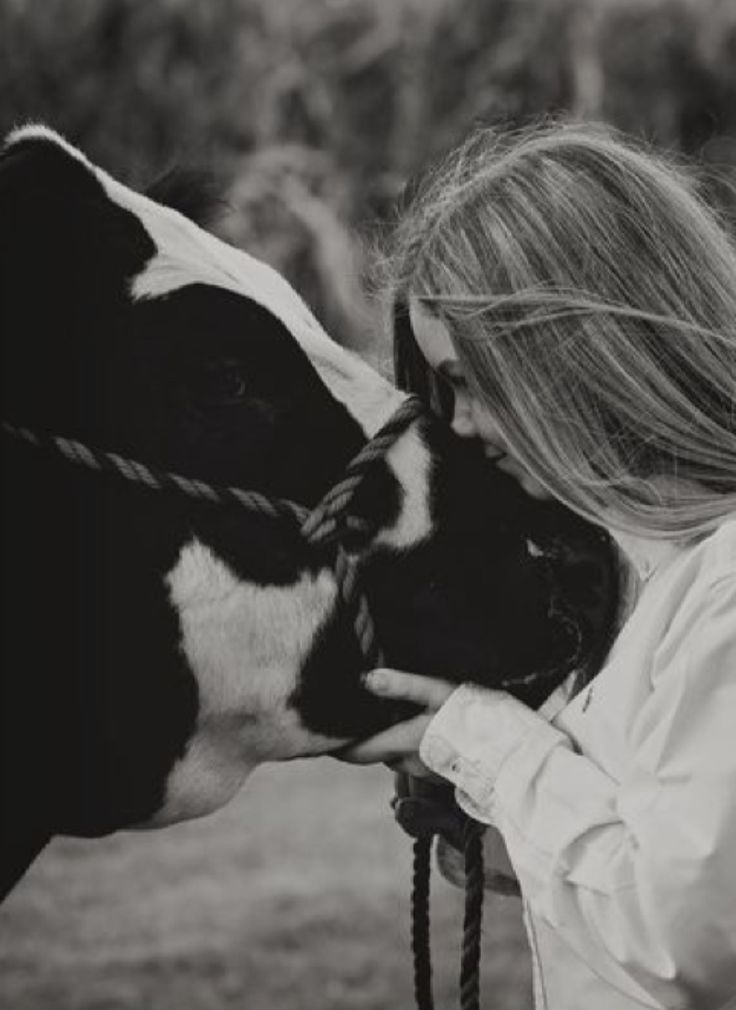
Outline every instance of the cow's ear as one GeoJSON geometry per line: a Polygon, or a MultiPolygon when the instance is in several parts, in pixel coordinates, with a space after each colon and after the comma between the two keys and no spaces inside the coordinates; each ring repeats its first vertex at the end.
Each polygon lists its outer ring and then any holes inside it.
{"type": "Polygon", "coordinates": [[[109,348],[116,331],[112,323],[131,305],[130,282],[155,252],[155,246],[136,216],[114,202],[107,190],[108,177],[59,136],[42,127],[26,127],[10,135],[0,155],[0,307],[4,366],[10,391],[6,395],[22,408],[54,398],[56,386],[67,380],[73,362],[91,361],[93,350],[107,338],[109,348]]]}
{"type": "Polygon", "coordinates": [[[79,194],[87,203],[100,187],[93,173],[60,137],[43,127],[25,127],[10,134],[0,153],[0,221],[2,225],[2,240],[0,244],[0,275],[2,279],[2,306],[5,316],[9,313],[35,320],[45,315],[50,301],[61,307],[80,236],[79,194]]]}
{"type": "Polygon", "coordinates": [[[38,201],[46,203],[52,199],[68,205],[76,197],[90,198],[104,196],[104,191],[89,161],[60,135],[44,126],[32,125],[13,130],[5,140],[0,156],[0,196],[4,207],[10,207],[15,200],[24,205],[38,201]]]}
{"type": "Polygon", "coordinates": [[[43,300],[52,294],[59,305],[63,287],[68,285],[76,264],[86,257],[79,254],[90,243],[91,223],[104,216],[103,208],[108,201],[103,186],[90,163],[59,135],[43,126],[28,126],[15,131],[8,136],[0,155],[0,211],[4,240],[0,245],[0,267],[6,281],[4,299],[17,300],[24,296],[30,313],[41,311],[42,306],[33,307],[33,298],[43,300]]]}
{"type": "Polygon", "coordinates": [[[83,318],[89,299],[81,296],[88,291],[93,298],[98,287],[89,276],[93,256],[85,254],[89,218],[98,215],[95,209],[89,215],[80,208],[100,206],[100,187],[91,169],[59,137],[43,128],[29,126],[10,135],[0,153],[0,310],[2,321],[3,392],[6,416],[21,423],[42,417],[45,402],[53,403],[57,388],[68,386],[70,366],[86,332],[83,318]]]}
{"type": "Polygon", "coordinates": [[[35,286],[40,298],[45,286],[59,286],[67,283],[74,274],[77,289],[84,285],[86,300],[94,300],[103,276],[107,284],[120,285],[136,273],[156,249],[137,216],[117,202],[114,195],[119,186],[103,171],[97,168],[79,151],[58,134],[44,126],[28,126],[11,132],[0,152],[0,217],[4,234],[11,239],[0,243],[0,256],[5,275],[14,275],[35,286]]]}

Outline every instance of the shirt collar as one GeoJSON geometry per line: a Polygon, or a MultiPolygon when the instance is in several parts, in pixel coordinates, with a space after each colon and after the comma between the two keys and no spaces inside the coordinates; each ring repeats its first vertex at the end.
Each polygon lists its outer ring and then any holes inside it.
{"type": "Polygon", "coordinates": [[[611,535],[632,566],[641,581],[647,581],[660,568],[671,560],[683,550],[683,542],[651,538],[611,529],[611,535]]]}

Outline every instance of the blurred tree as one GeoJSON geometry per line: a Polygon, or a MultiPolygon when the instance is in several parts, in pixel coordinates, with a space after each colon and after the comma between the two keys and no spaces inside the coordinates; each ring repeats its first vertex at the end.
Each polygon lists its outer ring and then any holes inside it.
{"type": "Polygon", "coordinates": [[[174,161],[214,165],[229,192],[233,213],[222,223],[223,234],[274,263],[301,289],[336,338],[364,349],[376,339],[377,318],[360,285],[364,254],[355,234],[383,220],[408,177],[478,123],[520,124],[541,115],[564,113],[581,118],[598,118],[692,155],[715,170],[711,192],[733,210],[731,182],[736,171],[736,4],[731,0],[217,0],[0,0],[0,130],[29,118],[45,120],[83,146],[92,158],[138,186],[174,161]]]}

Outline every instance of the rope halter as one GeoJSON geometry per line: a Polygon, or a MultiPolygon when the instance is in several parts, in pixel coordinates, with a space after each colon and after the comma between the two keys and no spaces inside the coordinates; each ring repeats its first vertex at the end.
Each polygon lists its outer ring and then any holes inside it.
{"type": "Polygon", "coordinates": [[[169,471],[116,453],[100,450],[75,439],[37,433],[29,428],[2,421],[3,433],[36,448],[52,452],[79,466],[109,474],[154,490],[179,492],[196,500],[223,505],[234,505],[251,512],[297,524],[304,539],[312,548],[335,544],[334,572],[341,601],[353,615],[355,632],[368,669],[383,662],[376,640],[375,631],[364,595],[359,590],[356,560],[346,553],[340,542],[346,531],[369,531],[367,522],[349,515],[348,510],[354,494],[372,463],[383,458],[395,442],[417,419],[425,414],[425,408],[417,397],[408,397],[385,424],[348,465],[341,478],[312,510],[290,500],[266,496],[257,491],[215,484],[169,471]]]}

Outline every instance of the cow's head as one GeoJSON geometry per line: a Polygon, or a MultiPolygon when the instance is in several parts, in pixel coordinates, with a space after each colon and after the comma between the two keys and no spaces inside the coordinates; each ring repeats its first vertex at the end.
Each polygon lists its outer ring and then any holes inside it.
{"type": "MultiPolygon", "coordinates": [[[[326,752],[384,726],[400,713],[362,690],[359,648],[338,604],[329,551],[311,551],[285,522],[113,480],[6,439],[6,611],[13,720],[10,738],[25,779],[12,801],[48,811],[49,830],[95,834],[133,823],[160,823],[205,813],[227,800],[259,761],[326,752]]],[[[333,485],[352,456],[393,414],[405,395],[327,337],[300,298],[274,270],[213,237],[181,214],[121,185],[52,132],[32,126],[12,134],[0,158],[0,274],[6,420],[40,432],[74,439],[185,475],[314,504],[333,485]]],[[[370,534],[354,533],[347,547],[359,557],[362,577],[387,662],[454,680],[472,679],[492,685],[515,678],[525,699],[536,704],[573,665],[595,664],[605,644],[615,603],[613,568],[606,541],[560,509],[534,502],[429,414],[413,423],[368,474],[351,508],[369,522],[370,534]]]]}

